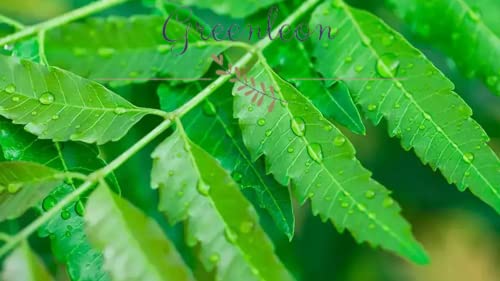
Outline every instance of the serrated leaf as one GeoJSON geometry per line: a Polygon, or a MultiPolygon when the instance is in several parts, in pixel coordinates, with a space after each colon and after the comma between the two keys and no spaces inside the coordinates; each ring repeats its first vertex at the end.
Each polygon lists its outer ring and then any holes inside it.
{"type": "Polygon", "coordinates": [[[312,16],[311,24],[321,23],[325,25],[342,26],[344,30],[326,47],[316,40],[314,54],[318,59],[316,63],[318,69],[326,78],[335,75],[356,78],[373,78],[373,81],[361,81],[353,79],[346,82],[357,103],[363,107],[367,116],[377,125],[383,117],[388,121],[390,135],[400,137],[404,148],[409,150],[413,148],[422,161],[435,169],[439,168],[447,180],[463,190],[469,187],[474,194],[500,212],[500,162],[497,156],[487,144],[489,138],[479,124],[471,118],[472,112],[465,102],[453,91],[454,85],[400,35],[391,29],[379,19],[369,13],[349,7],[339,0],[333,7],[326,4],[319,6],[312,16]],[[353,60],[347,63],[345,57],[349,57],[353,60]]]}
{"type": "MultiPolygon", "coordinates": [[[[49,237],[51,241],[52,251],[57,260],[65,264],[71,280],[88,281],[93,281],[97,280],[104,281],[109,279],[102,269],[103,258],[101,253],[92,248],[88,241],[83,228],[84,221],[81,215],[85,211],[81,200],[70,204],[58,215],[51,218],[48,223],[39,229],[39,236],[44,237],[49,237]]],[[[63,172],[88,172],[102,167],[105,163],[97,157],[97,148],[81,143],[73,143],[57,144],[44,140],[37,140],[36,137],[26,132],[19,126],[14,125],[0,117],[0,147],[6,159],[38,162],[63,172]]],[[[36,208],[41,215],[46,211],[43,207],[48,208],[59,201],[73,191],[76,187],[72,180],[67,183],[58,185],[43,202],[38,202],[36,208]]],[[[110,177],[109,182],[118,189],[115,177],[110,177]]]]}
{"type": "MultiPolygon", "coordinates": [[[[366,241],[375,246],[379,246],[397,253],[418,263],[427,263],[427,257],[424,251],[412,236],[409,224],[399,215],[400,209],[389,196],[389,191],[370,177],[370,172],[363,168],[355,156],[355,149],[336,127],[325,119],[317,109],[298,91],[280,78],[266,65],[259,61],[253,67],[248,76],[275,88],[279,99],[285,101],[272,112],[268,113],[265,106],[248,109],[250,98],[236,94],[233,89],[235,114],[239,121],[245,143],[255,160],[265,154],[267,170],[281,183],[287,185],[290,181],[296,197],[303,204],[308,198],[312,201],[313,214],[320,214],[323,220],[331,220],[340,232],[347,228],[359,243],[366,241]]],[[[267,103],[273,102],[267,99],[267,103]]]]}
{"type": "Polygon", "coordinates": [[[218,14],[228,15],[235,18],[243,18],[261,9],[272,5],[283,0],[262,0],[258,1],[246,0],[175,0],[171,2],[177,3],[183,6],[195,6],[201,8],[206,8],[211,10],[218,14]]]}
{"type": "Polygon", "coordinates": [[[201,247],[200,254],[200,259],[208,270],[216,268],[216,280],[238,280],[293,280],[291,276],[273,252],[273,244],[259,225],[257,215],[252,206],[240,192],[238,187],[228,174],[215,159],[188,139],[179,121],[176,131],[161,144],[157,148],[152,155],[154,160],[152,174],[152,187],[160,189],[160,196],[159,209],[174,223],[187,220],[187,228],[188,242],[193,246],[199,243],[201,247]]]}
{"type": "Polygon", "coordinates": [[[104,252],[105,268],[115,281],[126,280],[173,280],[177,281],[194,280],[191,274],[172,244],[163,232],[161,228],[153,219],[148,217],[134,206],[125,200],[112,193],[106,185],[101,184],[90,196],[85,217],[87,232],[92,243],[104,252]]]}
{"type": "Polygon", "coordinates": [[[0,115],[10,119],[15,123],[26,125],[25,129],[43,139],[51,139],[55,141],[65,141],[69,140],[100,144],[117,140],[124,136],[128,130],[150,111],[135,106],[116,94],[96,83],[82,78],[64,70],[54,67],[47,67],[22,59],[0,56],[0,70],[2,74],[0,81],[0,115]]]}
{"type": "Polygon", "coordinates": [[[34,205],[44,198],[64,180],[64,176],[57,171],[45,166],[36,163],[19,161],[17,162],[0,162],[0,221],[17,218],[34,205]]]}
{"type": "Polygon", "coordinates": [[[443,50],[455,60],[460,68],[470,77],[478,77],[484,81],[494,94],[500,95],[500,38],[500,22],[498,18],[500,7],[497,0],[437,0],[429,1],[407,0],[386,0],[398,15],[413,27],[413,31],[430,43],[436,45],[443,50]]]}
{"type": "Polygon", "coordinates": [[[188,27],[170,18],[165,31],[169,39],[178,41],[173,43],[166,41],[163,36],[163,28],[166,18],[158,16],[134,16],[130,18],[116,17],[88,20],[84,23],[72,23],[53,30],[47,33],[46,44],[47,59],[51,63],[88,78],[102,80],[102,82],[110,82],[112,86],[130,83],[130,81],[144,82],[157,77],[167,77],[183,79],[193,79],[202,77],[212,63],[210,55],[219,53],[227,48],[226,42],[208,41],[203,41],[195,31],[194,27],[188,27]],[[182,54],[186,42],[188,45],[187,50],[182,54]]]}
{"type": "MultiPolygon", "coordinates": [[[[233,99],[230,93],[231,87],[224,87],[213,94],[200,105],[192,110],[182,118],[186,132],[190,139],[219,160],[222,167],[231,173],[234,180],[244,189],[252,189],[256,193],[259,205],[268,211],[278,228],[291,239],[293,235],[295,222],[289,193],[287,188],[282,186],[274,180],[272,176],[266,175],[263,162],[254,163],[244,145],[237,121],[232,116],[232,103],[233,99]]],[[[186,102],[201,90],[201,86],[195,83],[178,87],[162,84],[158,89],[161,108],[166,111],[172,111],[186,102]]]]}
{"type": "Polygon", "coordinates": [[[23,242],[20,246],[9,255],[4,262],[3,271],[1,275],[1,280],[6,281],[49,281],[54,280],[46,269],[42,261],[30,248],[27,242],[23,242]]]}
{"type": "Polygon", "coordinates": [[[311,100],[311,101],[322,113],[325,117],[333,119],[353,132],[359,134],[365,134],[366,130],[358,110],[354,104],[348,89],[345,87],[344,82],[335,80],[321,81],[321,76],[316,72],[308,54],[303,44],[299,42],[292,44],[272,44],[266,52],[269,53],[269,65],[274,68],[279,76],[286,78],[300,78],[305,80],[291,81],[298,90],[311,100]],[[326,82],[336,84],[327,86],[326,82]]]}

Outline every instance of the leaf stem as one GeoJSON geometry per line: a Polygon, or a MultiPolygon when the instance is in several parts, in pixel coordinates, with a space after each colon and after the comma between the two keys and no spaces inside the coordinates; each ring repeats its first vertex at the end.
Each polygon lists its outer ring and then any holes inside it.
{"type": "Polygon", "coordinates": [[[0,23],[4,23],[13,27],[17,29],[23,29],[25,26],[21,23],[13,19],[6,16],[0,14],[0,23]]]}
{"type": "MultiPolygon", "coordinates": [[[[191,99],[172,113],[164,113],[166,120],[161,123],[141,139],[112,161],[104,167],[85,177],[84,183],[50,209],[44,214],[33,221],[21,231],[7,241],[7,243],[0,248],[0,258],[12,249],[19,243],[27,238],[52,217],[70,203],[78,199],[80,195],[86,192],[96,183],[118,168],[144,147],[163,133],[173,124],[174,120],[179,119],[186,114],[214,92],[230,79],[230,75],[220,77],[213,82],[191,99]]],[[[243,67],[250,62],[255,54],[261,51],[269,45],[272,41],[267,37],[257,43],[256,49],[251,50],[235,63],[234,67],[243,67]]],[[[316,4],[320,0],[308,0],[288,18],[282,23],[291,24],[316,4]]],[[[126,1],[128,0],[110,0],[107,2],[117,3],[126,1]]],[[[276,29],[273,33],[278,31],[276,29]]]]}
{"type": "MultiPolygon", "coordinates": [[[[29,37],[38,33],[41,31],[46,31],[56,27],[62,25],[89,15],[109,8],[116,5],[129,1],[130,0],[101,0],[71,11],[58,17],[54,18],[38,24],[27,27],[23,29],[18,32],[8,35],[0,39],[0,46],[12,43],[25,38],[29,37]]],[[[10,22],[11,24],[14,22],[10,22]]]]}

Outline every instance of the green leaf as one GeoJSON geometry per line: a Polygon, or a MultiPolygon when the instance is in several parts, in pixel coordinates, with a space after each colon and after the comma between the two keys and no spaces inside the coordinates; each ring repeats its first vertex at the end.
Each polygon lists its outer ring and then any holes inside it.
{"type": "Polygon", "coordinates": [[[247,16],[252,14],[262,8],[267,7],[273,4],[280,2],[282,0],[262,0],[258,1],[246,0],[175,0],[171,2],[177,3],[184,6],[195,6],[201,8],[206,8],[211,10],[218,14],[228,15],[235,18],[243,18],[247,16]]]}
{"type": "MultiPolygon", "coordinates": [[[[253,163],[244,144],[237,120],[233,119],[231,88],[224,87],[213,94],[203,103],[189,112],[182,119],[189,138],[218,160],[223,168],[230,172],[233,178],[244,190],[249,189],[255,191],[259,205],[268,211],[278,228],[291,239],[294,232],[294,216],[288,189],[282,186],[274,180],[272,176],[266,175],[263,162],[253,163]]],[[[196,83],[177,87],[164,84],[160,85],[158,92],[160,99],[161,108],[166,111],[172,111],[180,106],[201,90],[201,86],[196,83]]]]}
{"type": "Polygon", "coordinates": [[[148,217],[133,205],[114,194],[105,184],[101,184],[90,196],[85,217],[87,232],[92,243],[105,253],[105,268],[115,281],[126,280],[173,280],[177,281],[194,280],[191,274],[172,244],[165,235],[160,227],[153,219],[148,217]]]}
{"type": "Polygon", "coordinates": [[[23,242],[4,262],[4,268],[1,276],[1,280],[6,281],[49,281],[54,280],[45,268],[42,261],[30,248],[27,242],[23,242]]]}
{"type": "Polygon", "coordinates": [[[314,55],[318,58],[316,64],[319,70],[325,77],[338,76],[348,76],[354,78],[373,78],[373,81],[361,81],[354,79],[346,82],[357,103],[363,107],[367,116],[377,125],[382,118],[387,118],[390,136],[399,136],[402,140],[402,146],[408,150],[412,148],[425,164],[429,163],[433,169],[439,168],[448,181],[457,185],[460,190],[464,190],[468,187],[477,196],[500,212],[500,162],[497,156],[487,144],[489,138],[479,124],[471,118],[472,112],[465,102],[453,91],[454,85],[400,35],[391,29],[379,19],[369,13],[349,7],[341,2],[335,2],[334,8],[326,4],[319,6],[312,16],[312,25],[320,23],[324,25],[341,26],[343,31],[326,47],[320,42],[315,41],[314,55]]]}
{"type": "Polygon", "coordinates": [[[269,53],[269,64],[281,77],[288,78],[307,78],[312,80],[301,80],[291,81],[298,90],[310,99],[315,106],[322,112],[325,117],[333,119],[357,134],[366,134],[366,129],[361,119],[360,113],[354,104],[348,89],[342,81],[329,80],[329,82],[335,81],[335,84],[327,87],[323,81],[318,81],[322,77],[315,71],[311,60],[303,44],[299,42],[295,44],[272,44],[265,54],[269,53]]]}
{"type": "Polygon", "coordinates": [[[20,216],[26,211],[48,195],[56,187],[63,182],[64,176],[57,171],[42,165],[34,163],[18,161],[19,162],[0,162],[0,221],[16,218],[20,216]]]}
{"type": "MultiPolygon", "coordinates": [[[[49,237],[51,241],[52,251],[57,260],[65,264],[71,280],[88,281],[98,280],[102,281],[110,280],[102,269],[103,258],[101,253],[92,248],[87,239],[84,229],[83,213],[85,209],[82,202],[83,198],[81,200],[70,204],[58,215],[51,218],[48,223],[40,228],[39,233],[40,237],[49,237]]],[[[59,144],[44,140],[37,140],[36,137],[26,132],[19,126],[14,125],[0,117],[0,145],[7,160],[17,160],[38,162],[63,172],[79,172],[84,173],[95,170],[104,166],[104,162],[98,158],[97,148],[81,143],[71,143],[59,144]]],[[[76,183],[70,180],[65,183],[59,185],[42,202],[38,202],[36,207],[39,213],[42,214],[76,188],[76,183]]],[[[109,182],[118,189],[115,177],[109,177],[109,182]]]]}
{"type": "Polygon", "coordinates": [[[238,187],[228,174],[212,156],[191,142],[187,137],[179,121],[175,132],[156,148],[152,155],[154,160],[152,174],[152,187],[160,189],[160,196],[159,209],[166,214],[172,223],[187,220],[187,227],[188,243],[193,246],[200,244],[200,259],[208,270],[217,267],[216,280],[289,280],[293,279],[274,253],[272,243],[260,226],[258,222],[257,214],[251,205],[240,192],[238,187]]]}
{"type": "Polygon", "coordinates": [[[340,131],[323,117],[319,111],[298,91],[280,78],[265,64],[260,61],[248,72],[248,77],[253,77],[258,85],[262,83],[268,88],[273,87],[277,99],[281,100],[270,113],[267,105],[277,101],[266,98],[262,106],[251,106],[252,96],[246,96],[238,92],[241,83],[236,84],[233,91],[235,98],[235,115],[239,120],[245,143],[255,159],[265,154],[267,168],[281,184],[288,185],[291,181],[292,188],[300,203],[304,203],[308,198],[312,201],[313,214],[320,214],[323,220],[331,220],[340,232],[347,228],[359,242],[366,241],[373,245],[393,251],[418,263],[427,263],[427,257],[424,251],[412,236],[409,225],[399,214],[400,208],[389,196],[389,191],[370,177],[370,173],[356,160],[354,148],[340,131]]]}
{"type": "Polygon", "coordinates": [[[169,38],[178,42],[170,43],[163,38],[163,28],[166,18],[158,16],[134,16],[130,18],[114,17],[88,20],[84,23],[74,23],[66,25],[48,32],[46,40],[46,47],[47,59],[51,63],[88,78],[111,82],[111,86],[125,84],[131,81],[145,81],[158,77],[185,78],[189,79],[202,77],[212,63],[211,55],[220,53],[227,48],[227,42],[209,41],[202,41],[193,26],[188,27],[171,19],[166,27],[166,33],[169,38]],[[182,54],[186,42],[189,48],[182,54]]]}
{"type": "Polygon", "coordinates": [[[413,31],[430,43],[436,45],[454,59],[462,70],[470,77],[478,77],[484,81],[494,94],[500,95],[500,38],[500,22],[498,16],[500,12],[500,7],[497,0],[437,0],[429,1],[407,0],[386,0],[400,17],[413,26],[413,31]]]}
{"type": "Polygon", "coordinates": [[[137,107],[97,83],[86,80],[64,70],[53,67],[47,67],[22,59],[0,56],[0,69],[2,76],[0,82],[0,115],[12,120],[17,124],[24,124],[26,130],[42,139],[52,139],[56,141],[65,141],[69,140],[100,144],[110,141],[118,140],[126,134],[128,130],[151,110],[137,107]]]}

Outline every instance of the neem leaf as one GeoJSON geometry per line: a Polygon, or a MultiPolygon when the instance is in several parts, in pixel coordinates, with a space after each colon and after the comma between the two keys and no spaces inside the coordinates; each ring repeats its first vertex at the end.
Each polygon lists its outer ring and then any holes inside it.
{"type": "Polygon", "coordinates": [[[30,162],[20,162],[0,162],[0,221],[17,218],[44,198],[64,180],[64,176],[60,172],[42,165],[30,162]]]}
{"type": "Polygon", "coordinates": [[[270,281],[279,280],[294,280],[274,253],[273,245],[259,224],[256,212],[252,206],[241,193],[238,187],[231,177],[212,156],[191,142],[187,137],[179,121],[175,132],[156,148],[152,155],[154,160],[152,174],[152,186],[159,189],[160,193],[159,209],[166,214],[172,223],[186,221],[187,227],[188,243],[194,246],[200,244],[200,259],[208,270],[216,268],[216,279],[224,281],[243,280],[266,280],[270,281]]]}
{"type": "Polygon", "coordinates": [[[85,217],[87,233],[91,242],[104,253],[104,267],[110,274],[115,281],[129,280],[168,281],[177,281],[194,280],[191,273],[174,247],[160,227],[153,219],[148,217],[133,205],[116,195],[106,186],[106,185],[101,184],[91,195],[87,204],[87,210],[85,217]]]}
{"type": "Polygon", "coordinates": [[[46,67],[29,61],[11,57],[0,56],[0,70],[2,74],[0,81],[0,115],[12,120],[14,123],[26,125],[25,129],[43,139],[51,139],[55,141],[65,141],[70,140],[101,144],[110,141],[118,140],[126,134],[128,130],[147,114],[152,112],[150,110],[136,107],[123,98],[100,85],[94,82],[84,79],[64,70],[53,67],[46,67]]]}

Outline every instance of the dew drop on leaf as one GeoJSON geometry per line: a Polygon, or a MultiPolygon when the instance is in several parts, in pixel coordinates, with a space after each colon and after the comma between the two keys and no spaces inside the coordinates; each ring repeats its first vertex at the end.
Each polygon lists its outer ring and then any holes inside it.
{"type": "Polygon", "coordinates": [[[340,146],[344,145],[344,144],[346,141],[345,137],[340,135],[335,137],[333,142],[335,146],[340,146]]]}
{"type": "Polygon", "coordinates": [[[264,118],[260,118],[257,122],[258,125],[260,126],[264,126],[266,124],[266,120],[264,118]]]}
{"type": "Polygon", "coordinates": [[[300,117],[296,117],[292,119],[291,123],[291,127],[292,131],[295,135],[300,137],[304,136],[305,132],[305,121],[300,117]]]}
{"type": "Polygon", "coordinates": [[[237,182],[240,183],[243,177],[243,176],[240,172],[236,171],[235,170],[232,174],[232,178],[237,182]]]}
{"type": "Polygon", "coordinates": [[[205,115],[210,116],[215,116],[217,112],[216,108],[213,103],[209,102],[210,101],[205,101],[202,108],[205,115]]]}
{"type": "Polygon", "coordinates": [[[14,98],[13,96],[11,100],[14,102],[19,102],[20,100],[20,98],[16,96],[14,98]]]}
{"type": "Polygon", "coordinates": [[[315,162],[321,163],[323,159],[323,155],[321,145],[316,143],[314,143],[308,146],[307,147],[307,151],[312,160],[317,161],[315,162]]]}
{"type": "Polygon", "coordinates": [[[197,185],[197,189],[200,194],[204,196],[208,196],[209,194],[210,186],[206,184],[202,181],[199,181],[197,185]]]}
{"type": "Polygon", "coordinates": [[[19,191],[21,189],[22,185],[23,184],[16,183],[18,184],[14,183],[12,183],[7,185],[7,191],[10,193],[15,193],[19,191]]]}
{"type": "Polygon", "coordinates": [[[56,198],[51,195],[49,195],[43,200],[42,204],[42,208],[46,211],[50,210],[53,207],[57,204],[57,202],[56,198]]]}
{"type": "Polygon", "coordinates": [[[396,56],[392,54],[386,54],[381,57],[377,62],[376,67],[377,72],[381,77],[386,78],[390,78],[396,76],[399,66],[400,62],[396,56]]]}
{"type": "Polygon", "coordinates": [[[351,61],[353,60],[351,56],[347,56],[344,61],[347,63],[353,62],[351,61]]]}
{"type": "Polygon", "coordinates": [[[363,66],[359,65],[355,67],[355,71],[358,73],[359,73],[365,68],[363,66]]]}
{"type": "Polygon", "coordinates": [[[272,133],[272,130],[271,129],[267,129],[269,130],[266,130],[265,134],[268,138],[272,133]]]}
{"type": "Polygon", "coordinates": [[[254,223],[250,221],[246,221],[241,223],[239,229],[241,233],[246,234],[250,233],[253,229],[254,227],[254,223]]]}
{"type": "Polygon", "coordinates": [[[10,94],[13,94],[16,90],[16,88],[14,84],[9,84],[9,86],[8,84],[4,90],[6,92],[10,94]]]}
{"type": "Polygon", "coordinates": [[[50,118],[52,118],[52,120],[58,120],[59,119],[59,115],[54,115],[50,118]]]}
{"type": "Polygon", "coordinates": [[[392,206],[394,204],[394,200],[392,198],[388,197],[386,197],[383,201],[383,206],[387,208],[392,206]]]}
{"type": "Polygon", "coordinates": [[[226,239],[231,243],[235,243],[237,239],[237,234],[233,232],[229,229],[226,229],[224,234],[225,234],[226,239]]]}
{"type": "Polygon", "coordinates": [[[368,111],[372,112],[376,110],[377,109],[377,105],[375,104],[369,104],[367,108],[368,110],[368,111]]]}
{"type": "Polygon", "coordinates": [[[124,108],[118,107],[114,109],[114,113],[118,115],[121,115],[125,113],[126,111],[124,108]]]}
{"type": "Polygon", "coordinates": [[[468,152],[463,155],[463,160],[467,163],[472,163],[474,159],[474,154],[472,153],[468,152]]]}
{"type": "Polygon", "coordinates": [[[48,105],[52,104],[55,100],[55,98],[53,94],[49,92],[44,92],[39,98],[39,102],[44,105],[48,105]]]}
{"type": "Polygon", "coordinates": [[[61,212],[61,218],[64,220],[68,220],[71,216],[70,212],[65,210],[61,212]]]}
{"type": "Polygon", "coordinates": [[[107,48],[103,47],[104,48],[99,48],[97,52],[99,56],[103,57],[104,58],[110,57],[115,53],[115,49],[111,48],[107,48]]]}
{"type": "Polygon", "coordinates": [[[292,147],[289,147],[287,150],[288,153],[292,153],[296,150],[292,147]]]}
{"type": "Polygon", "coordinates": [[[367,199],[371,199],[375,197],[375,195],[376,195],[374,191],[370,190],[369,190],[365,192],[365,196],[367,199]]]}
{"type": "Polygon", "coordinates": [[[83,217],[85,212],[85,210],[84,205],[82,201],[78,201],[75,205],[75,211],[77,215],[83,217]]]}
{"type": "Polygon", "coordinates": [[[220,256],[217,254],[212,254],[209,258],[210,262],[214,263],[214,264],[218,262],[220,260],[220,256]]]}
{"type": "Polygon", "coordinates": [[[341,205],[342,208],[348,208],[349,207],[349,203],[345,202],[342,202],[341,205]]]}

